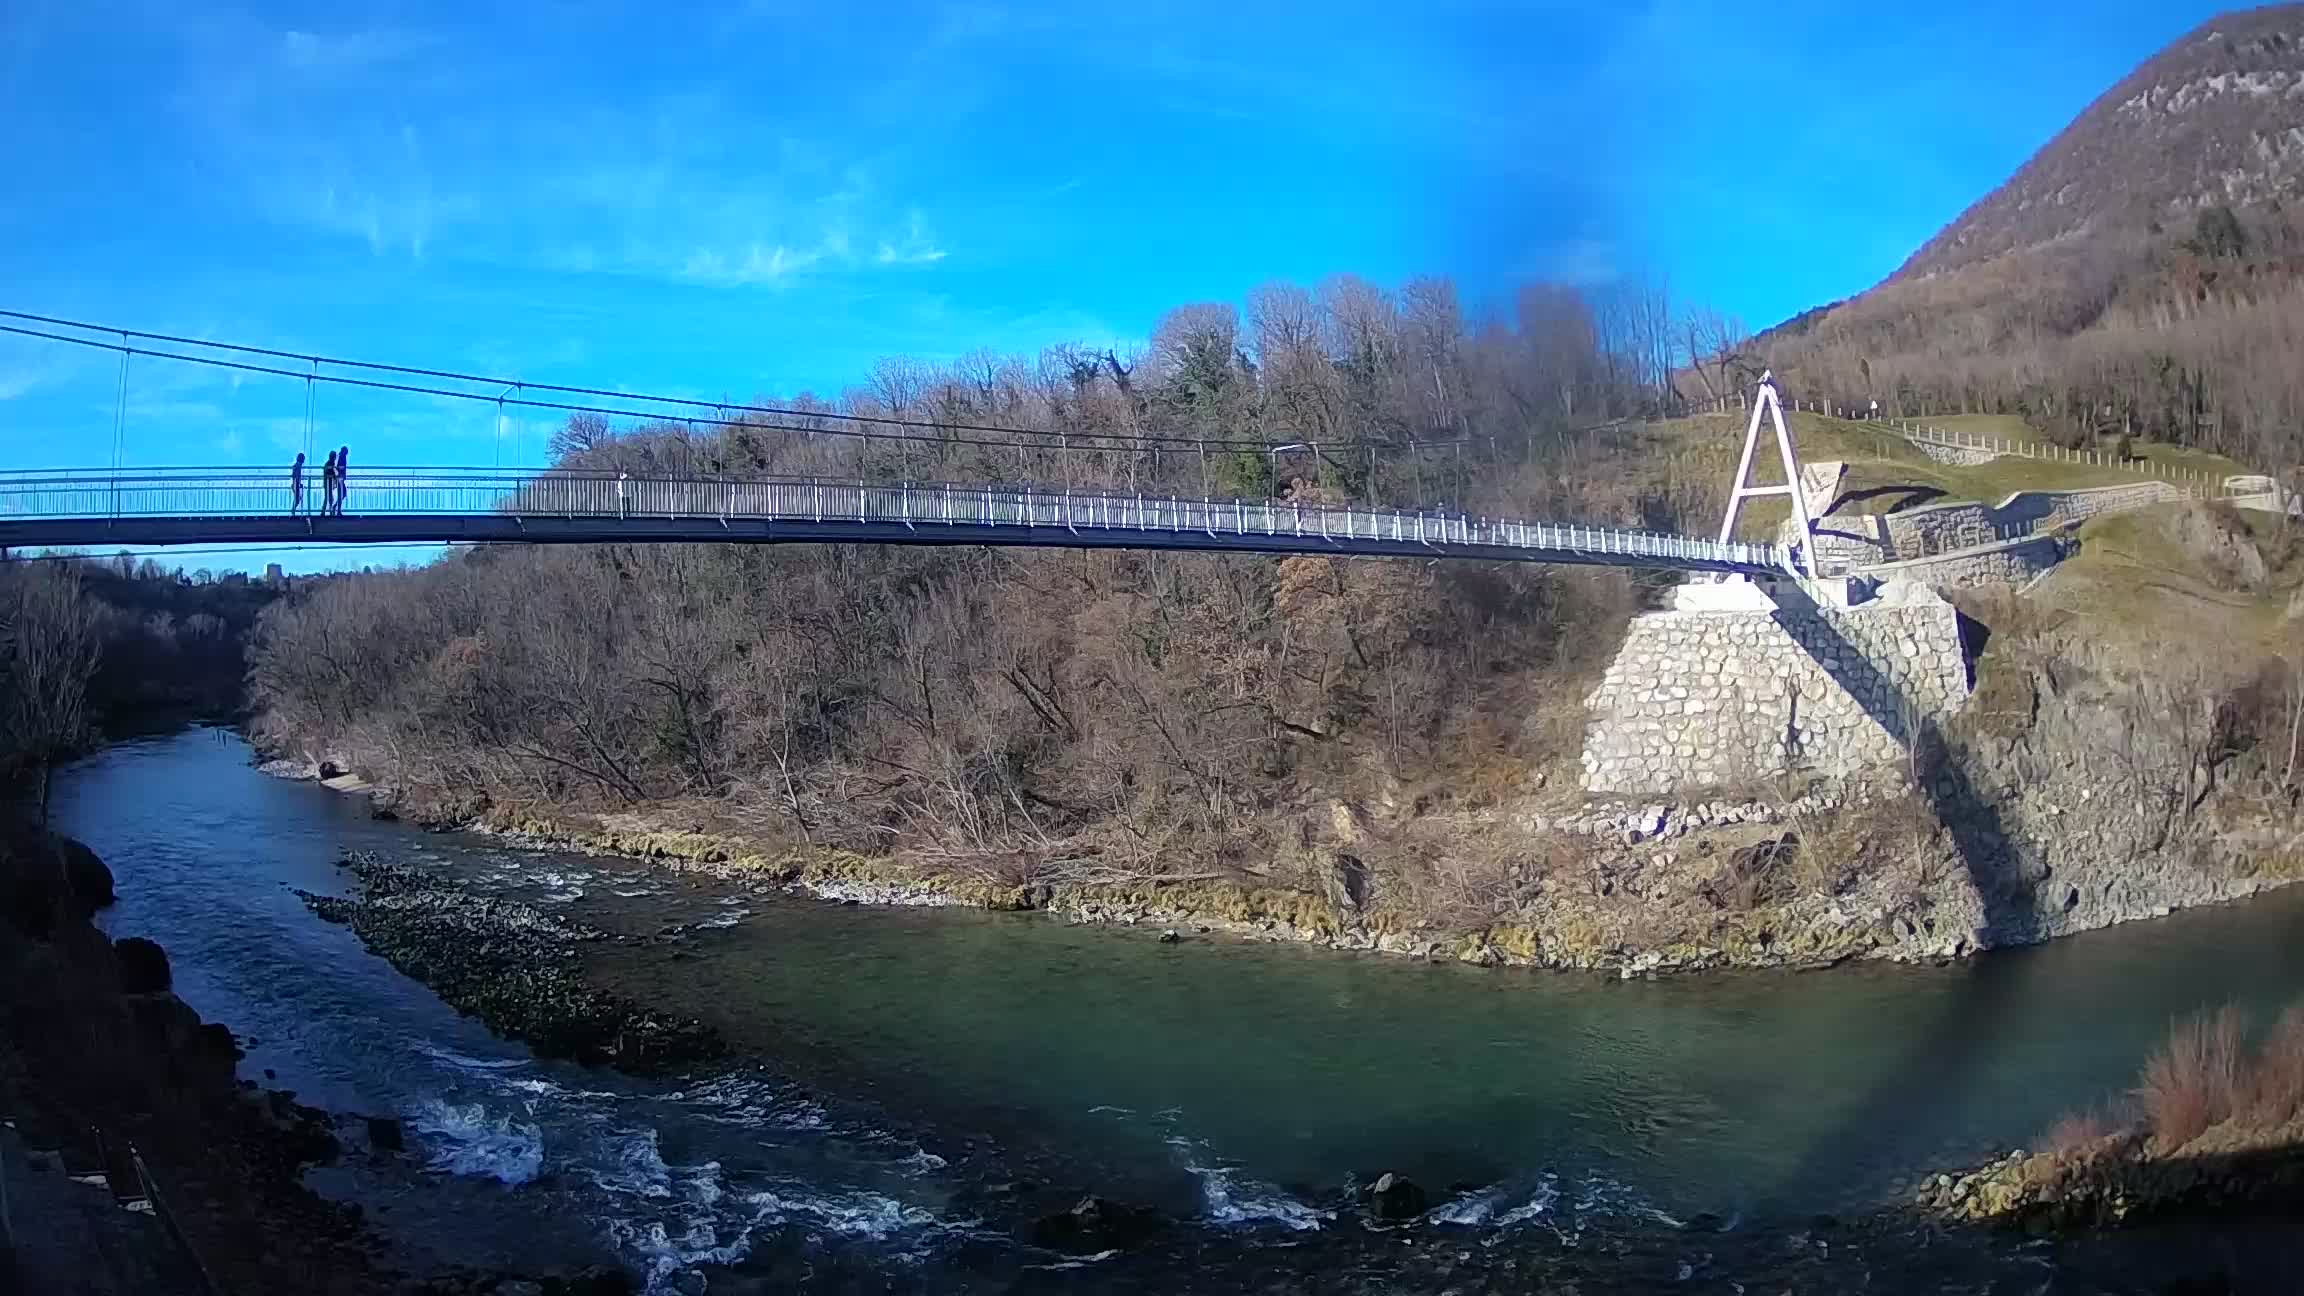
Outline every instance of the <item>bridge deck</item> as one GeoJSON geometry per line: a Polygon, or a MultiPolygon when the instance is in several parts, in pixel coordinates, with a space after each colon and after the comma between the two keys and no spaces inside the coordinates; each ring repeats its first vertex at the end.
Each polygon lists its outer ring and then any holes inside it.
{"type": "Polygon", "coordinates": [[[1610,528],[1272,500],[1213,500],[1069,490],[1035,485],[882,484],[792,479],[672,477],[624,478],[592,473],[422,469],[355,470],[340,514],[314,517],[322,493],[316,472],[307,477],[304,507],[297,509],[286,473],[224,469],[168,469],[118,473],[75,471],[0,474],[0,547],[410,541],[868,543],[1140,548],[1381,556],[1428,556],[1764,573],[1785,569],[1781,548],[1610,528]]]}

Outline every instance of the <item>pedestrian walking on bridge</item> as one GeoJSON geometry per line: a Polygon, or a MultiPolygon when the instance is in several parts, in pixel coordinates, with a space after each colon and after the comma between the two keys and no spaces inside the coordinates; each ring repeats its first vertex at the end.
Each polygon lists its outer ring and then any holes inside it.
{"type": "Polygon", "coordinates": [[[337,490],[339,467],[336,452],[329,452],[323,468],[323,499],[318,511],[323,516],[333,514],[337,490]]]}
{"type": "Polygon", "coordinates": [[[348,487],[348,447],[340,446],[336,454],[336,468],[335,511],[338,516],[342,516],[348,487]]]}
{"type": "Polygon", "coordinates": [[[291,516],[300,514],[303,507],[305,491],[304,474],[306,457],[304,453],[299,452],[295,457],[292,467],[290,480],[292,495],[291,516]]]}

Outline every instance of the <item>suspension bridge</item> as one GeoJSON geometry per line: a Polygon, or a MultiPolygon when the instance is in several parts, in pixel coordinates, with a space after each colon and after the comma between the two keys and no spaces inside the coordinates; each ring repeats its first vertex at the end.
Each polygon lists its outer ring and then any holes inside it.
{"type": "MultiPolygon", "coordinates": [[[[1218,498],[1207,492],[1210,454],[1261,457],[1307,451],[1325,469],[1337,466],[1333,445],[1006,428],[876,413],[739,404],[551,384],[283,351],[0,310],[0,332],[119,356],[111,467],[0,470],[0,550],[232,544],[727,542],[1031,546],[1443,558],[1617,566],[1761,576],[1796,572],[1802,547],[1734,541],[1734,509],[1716,539],[1607,526],[1288,498],[1218,498]],[[122,463],[132,359],[217,371],[224,378],[301,386],[305,451],[312,452],[316,395],[325,386],[364,395],[495,406],[499,453],[511,411],[611,417],[748,434],[783,434],[801,446],[834,437],[881,444],[888,480],[661,470],[627,473],[574,468],[354,467],[336,498],[316,464],[305,467],[300,492],[287,467],[134,467],[122,463]],[[1071,485],[1079,456],[1152,454],[1155,481],[1160,453],[1199,460],[1201,495],[1071,485]],[[1016,454],[1020,479],[992,482],[917,481],[908,470],[923,456],[949,453],[1016,454]],[[1065,467],[1066,484],[1029,480],[1029,465],[1065,467]]],[[[1763,406],[1775,407],[1774,390],[1763,382],[1733,498],[1792,491],[1785,487],[1746,488],[1763,406]]],[[[1788,481],[1799,477],[1779,413],[1776,426],[1788,481]]],[[[1376,448],[1361,443],[1372,477],[1376,448]]],[[[1411,457],[1436,443],[1407,442],[1411,457]]]]}
{"type": "Polygon", "coordinates": [[[347,476],[342,504],[322,512],[320,482],[309,479],[301,508],[286,471],[203,468],[0,472],[0,548],[249,543],[505,542],[548,543],[655,542],[860,543],[1192,550],[1375,557],[1438,557],[1766,574],[1788,570],[1789,555],[1780,547],[1616,528],[1286,500],[1209,499],[1075,490],[1034,484],[881,483],[744,477],[648,476],[554,470],[525,474],[478,468],[356,469],[347,476]]]}

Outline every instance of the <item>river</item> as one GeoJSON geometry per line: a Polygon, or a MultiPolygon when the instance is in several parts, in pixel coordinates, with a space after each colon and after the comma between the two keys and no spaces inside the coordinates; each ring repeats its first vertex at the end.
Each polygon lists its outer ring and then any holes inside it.
{"type": "MultiPolygon", "coordinates": [[[[104,925],[161,942],[187,1002],[244,1037],[251,1074],[331,1109],[405,1116],[420,1174],[355,1165],[314,1172],[314,1185],[364,1201],[413,1254],[472,1264],[614,1258],[665,1291],[746,1290],[746,1285],[1009,1291],[1021,1284],[1173,1290],[1179,1270],[1128,1255],[1086,1267],[1018,1244],[997,1203],[1011,1179],[1092,1187],[1182,1219],[1162,1253],[1197,1279],[1323,1264],[1366,1271],[1370,1232],[1340,1209],[1348,1183],[1391,1169],[1432,1189],[1431,1231],[1534,1259],[1595,1236],[1633,1273],[1724,1275],[1743,1262],[1760,1278],[1816,1213],[1854,1214],[1906,1194],[1909,1176],[2027,1140],[2065,1109],[2117,1095],[2174,1016],[2234,1000],[2266,1019],[2304,988],[2304,894],[2279,895],[1940,968],[1866,967],[1643,980],[1507,971],[1068,925],[1042,916],[837,906],[608,859],[537,852],[370,819],[365,800],[259,775],[237,736],[207,728],[110,748],[57,780],[55,818],[110,862],[122,897],[104,925]],[[342,893],[335,859],[368,850],[620,931],[695,930],[687,942],[599,947],[592,972],[627,993],[702,1016],[763,1065],[697,1081],[645,1082],[538,1059],[455,1012],[305,908],[290,888],[342,893]],[[1678,1230],[1699,1217],[1719,1218],[1753,1255],[1678,1230]]],[[[1934,1249],[1946,1278],[2051,1263],[2035,1251],[1998,1244],[1934,1249]]]]}

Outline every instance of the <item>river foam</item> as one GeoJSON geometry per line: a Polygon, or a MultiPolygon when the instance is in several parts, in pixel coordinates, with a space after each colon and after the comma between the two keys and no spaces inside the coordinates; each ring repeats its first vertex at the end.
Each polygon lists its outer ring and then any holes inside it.
{"type": "Polygon", "coordinates": [[[1431,1209],[1425,1217],[1429,1223],[1453,1226],[1511,1228],[1549,1217],[1560,1200],[1557,1175],[1546,1174],[1533,1184],[1502,1183],[1457,1196],[1431,1209]]]}
{"type": "Polygon", "coordinates": [[[483,1102],[455,1103],[429,1098],[417,1104],[405,1123],[427,1150],[426,1169],[461,1176],[491,1178],[509,1186],[532,1182],[543,1168],[544,1138],[539,1125],[520,1121],[507,1114],[491,1114],[483,1102]]]}
{"type": "MultiPolygon", "coordinates": [[[[868,1244],[886,1259],[913,1265],[932,1253],[939,1239],[974,1226],[974,1220],[946,1221],[931,1210],[866,1185],[764,1173],[754,1154],[750,1170],[732,1170],[716,1158],[686,1162],[666,1155],[666,1133],[654,1121],[700,1121],[766,1138],[832,1135],[846,1146],[889,1144],[884,1167],[890,1182],[931,1180],[946,1162],[917,1145],[866,1129],[836,1131],[823,1106],[760,1074],[728,1073],[657,1093],[596,1090],[548,1079],[528,1058],[479,1058],[418,1041],[415,1048],[438,1066],[442,1081],[455,1097],[427,1097],[408,1110],[408,1122],[433,1171],[496,1181],[512,1188],[550,1183],[555,1193],[573,1190],[607,1242],[637,1270],[652,1296],[705,1291],[704,1269],[741,1264],[772,1236],[781,1249],[868,1244]]],[[[751,1152],[778,1146],[763,1140],[751,1152]]]]}
{"type": "Polygon", "coordinates": [[[1215,1225],[1230,1227],[1256,1227],[1275,1226],[1294,1232],[1317,1231],[1336,1217],[1333,1211],[1320,1209],[1298,1199],[1277,1186],[1239,1173],[1238,1168],[1220,1163],[1203,1141],[1174,1135],[1165,1140],[1176,1151],[1181,1167],[1200,1181],[1203,1217],[1215,1225]]]}

